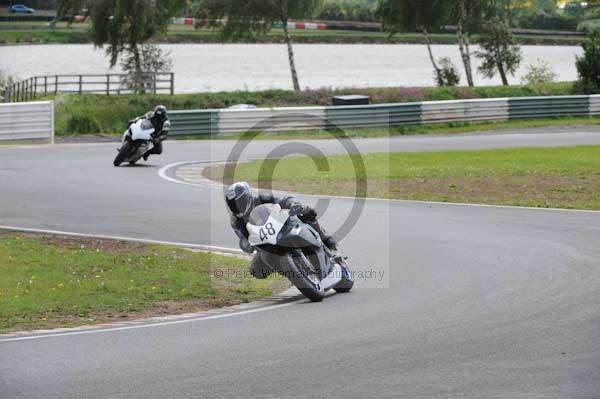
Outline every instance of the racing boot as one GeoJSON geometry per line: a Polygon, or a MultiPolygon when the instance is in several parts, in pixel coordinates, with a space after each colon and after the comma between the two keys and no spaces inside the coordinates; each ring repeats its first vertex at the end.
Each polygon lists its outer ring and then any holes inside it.
{"type": "Polygon", "coordinates": [[[261,279],[262,280],[267,278],[275,272],[261,259],[260,254],[256,254],[254,257],[250,266],[250,272],[253,277],[257,279],[261,279]]]}
{"type": "Polygon", "coordinates": [[[308,224],[315,229],[318,233],[321,239],[327,248],[334,253],[338,251],[338,244],[336,240],[332,236],[327,233],[325,229],[321,227],[319,221],[313,222],[308,224]]]}

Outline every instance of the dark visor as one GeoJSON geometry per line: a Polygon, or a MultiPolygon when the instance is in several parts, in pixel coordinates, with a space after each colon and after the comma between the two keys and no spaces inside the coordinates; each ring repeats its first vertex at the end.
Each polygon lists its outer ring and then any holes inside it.
{"type": "Polygon", "coordinates": [[[238,199],[234,199],[232,200],[227,200],[227,204],[229,208],[234,215],[239,215],[244,213],[246,209],[245,204],[241,203],[246,201],[241,201],[238,199]]]}

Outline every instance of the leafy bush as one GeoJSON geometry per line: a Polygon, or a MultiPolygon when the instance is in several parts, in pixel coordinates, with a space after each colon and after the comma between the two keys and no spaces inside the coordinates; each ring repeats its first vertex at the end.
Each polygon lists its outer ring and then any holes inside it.
{"type": "Polygon", "coordinates": [[[148,111],[158,104],[164,104],[170,110],[178,110],[222,108],[241,103],[254,104],[260,107],[311,106],[330,105],[332,96],[348,94],[370,95],[372,104],[481,98],[517,97],[544,95],[567,95],[573,93],[573,84],[563,82],[531,86],[449,87],[434,88],[412,87],[329,89],[307,90],[300,93],[284,90],[272,90],[256,92],[231,92],[170,95],[117,95],[111,96],[87,94],[60,95],[56,97],[56,131],[58,135],[94,133],[121,134],[125,129],[127,121],[148,111]]]}
{"type": "Polygon", "coordinates": [[[589,94],[600,93],[600,30],[596,30],[589,34],[588,38],[582,45],[584,52],[583,56],[578,56],[576,60],[576,66],[579,78],[576,85],[576,90],[589,94]]]}
{"type": "Polygon", "coordinates": [[[88,134],[99,133],[101,130],[100,126],[94,117],[88,115],[82,114],[76,114],[69,117],[66,128],[66,134],[88,134]]]}
{"type": "Polygon", "coordinates": [[[451,86],[449,87],[457,86],[460,82],[460,73],[458,68],[449,57],[443,57],[438,62],[440,70],[435,73],[436,84],[440,87],[451,86]]]}
{"type": "Polygon", "coordinates": [[[564,12],[566,16],[574,18],[580,18],[584,16],[585,12],[585,8],[581,2],[577,1],[572,1],[568,3],[567,3],[564,8],[564,12]]]}
{"type": "Polygon", "coordinates": [[[527,13],[519,18],[518,23],[519,26],[524,29],[558,30],[573,31],[577,30],[578,18],[564,15],[549,15],[542,13],[527,13]]]}
{"type": "Polygon", "coordinates": [[[8,75],[1,71],[0,72],[0,100],[2,100],[2,96],[6,88],[14,83],[15,81],[13,77],[8,75]]]}
{"type": "Polygon", "coordinates": [[[372,22],[378,22],[375,12],[373,7],[366,4],[359,4],[348,2],[344,2],[340,3],[327,3],[322,9],[317,18],[323,20],[340,21],[372,22]]]}
{"type": "Polygon", "coordinates": [[[535,64],[531,64],[526,67],[527,73],[523,76],[522,80],[522,84],[535,86],[537,85],[546,84],[554,82],[558,75],[553,71],[551,66],[549,62],[542,60],[538,59],[535,64]]]}

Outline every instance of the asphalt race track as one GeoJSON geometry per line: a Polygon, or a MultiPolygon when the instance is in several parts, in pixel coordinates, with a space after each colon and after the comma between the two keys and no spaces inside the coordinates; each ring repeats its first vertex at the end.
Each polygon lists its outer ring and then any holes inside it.
{"type": "MultiPolygon", "coordinates": [[[[564,211],[368,200],[355,227],[341,244],[356,270],[374,272],[347,295],[331,295],[320,305],[299,301],[253,313],[181,323],[168,323],[129,329],[97,330],[87,334],[46,335],[16,340],[0,336],[0,398],[203,398],[216,397],[309,398],[313,397],[376,398],[599,398],[600,390],[600,212],[564,211]]],[[[229,227],[220,188],[177,184],[158,175],[163,166],[186,161],[216,161],[226,159],[235,143],[230,141],[167,142],[164,156],[151,158],[147,166],[113,168],[114,144],[0,147],[0,225],[210,245],[235,248],[237,242],[229,227]]],[[[466,149],[542,145],[600,144],[600,132],[485,135],[356,140],[357,149],[364,152],[466,149]]],[[[347,218],[353,199],[332,199],[322,219],[331,231],[347,218]]],[[[283,142],[260,141],[250,144],[243,155],[244,159],[264,157],[283,142]]],[[[325,154],[341,153],[343,148],[335,141],[306,142],[325,154]]],[[[174,168],[162,171],[168,178],[174,168]]]]}

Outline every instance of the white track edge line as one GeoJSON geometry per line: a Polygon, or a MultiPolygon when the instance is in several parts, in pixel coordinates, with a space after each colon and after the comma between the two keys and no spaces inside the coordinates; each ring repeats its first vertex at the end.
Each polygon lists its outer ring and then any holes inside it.
{"type": "Polygon", "coordinates": [[[169,245],[194,249],[239,254],[243,254],[242,250],[232,248],[216,246],[199,244],[172,242],[156,240],[109,235],[93,234],[87,234],[55,230],[31,228],[12,226],[0,225],[0,230],[6,230],[20,232],[59,235],[86,238],[120,241],[126,241],[146,244],[169,245]]]}
{"type": "MultiPolygon", "coordinates": [[[[577,213],[600,214],[599,210],[568,209],[558,208],[549,208],[503,205],[479,204],[432,201],[402,200],[404,199],[390,199],[367,197],[362,199],[369,201],[398,203],[415,204],[413,205],[424,204],[458,207],[493,208],[503,209],[526,210],[560,212],[577,213]]],[[[216,161],[191,161],[174,163],[163,167],[159,170],[158,175],[165,180],[178,184],[198,187],[213,188],[217,187],[222,188],[222,184],[214,181],[214,185],[186,182],[167,176],[167,171],[174,168],[186,165],[207,163],[208,165],[222,163],[227,161],[214,160],[216,161]]],[[[344,199],[355,200],[357,197],[345,196],[323,195],[296,193],[295,194],[306,197],[317,198],[344,199]]]]}
{"type": "MultiPolygon", "coordinates": [[[[209,316],[202,316],[186,319],[158,322],[151,322],[149,318],[149,323],[129,326],[113,327],[104,328],[100,327],[87,330],[73,331],[58,333],[50,333],[35,335],[35,331],[31,331],[32,335],[4,339],[0,338],[0,343],[31,340],[55,337],[90,334],[163,326],[179,324],[230,317],[254,313],[293,305],[298,301],[294,301],[283,304],[271,305],[254,309],[244,310],[209,316]]],[[[61,231],[20,227],[0,225],[0,230],[61,235],[65,236],[112,240],[134,242],[150,244],[171,245],[190,248],[231,253],[242,253],[242,250],[223,247],[162,241],[147,239],[141,239],[125,237],[105,235],[93,235],[61,231]]]]}
{"type": "Polygon", "coordinates": [[[297,301],[294,301],[283,304],[266,306],[260,308],[238,311],[237,312],[187,319],[169,321],[128,326],[108,328],[102,328],[78,331],[74,331],[61,333],[54,333],[27,336],[3,339],[0,339],[0,344],[10,342],[25,341],[48,338],[69,336],[95,334],[138,329],[175,325],[209,320],[220,319],[256,313],[295,305],[297,301]]]}

